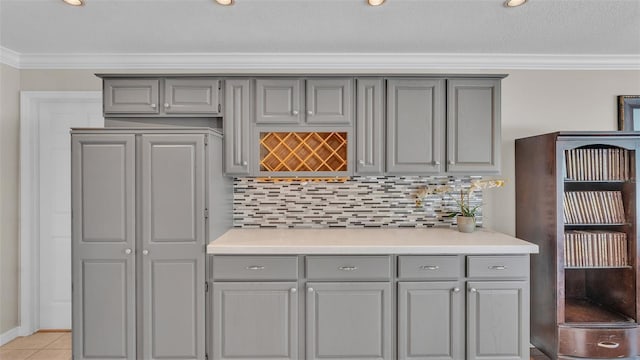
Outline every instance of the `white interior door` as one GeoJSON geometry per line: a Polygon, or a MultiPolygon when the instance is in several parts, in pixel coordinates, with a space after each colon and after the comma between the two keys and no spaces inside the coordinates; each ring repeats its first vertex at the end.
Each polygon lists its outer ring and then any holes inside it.
{"type": "Polygon", "coordinates": [[[84,99],[67,98],[40,102],[38,120],[39,148],[39,238],[39,329],[71,329],[71,227],[70,150],[70,127],[104,127],[104,121],[100,102],[89,102],[84,99]]]}

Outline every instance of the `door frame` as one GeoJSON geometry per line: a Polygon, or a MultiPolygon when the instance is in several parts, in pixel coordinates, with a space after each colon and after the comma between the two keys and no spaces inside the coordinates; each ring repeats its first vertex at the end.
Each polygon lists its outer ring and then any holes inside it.
{"type": "Polygon", "coordinates": [[[102,104],[102,91],[20,91],[20,184],[19,205],[20,223],[19,227],[20,265],[20,284],[19,297],[20,315],[19,336],[27,336],[38,330],[40,325],[39,296],[40,281],[39,276],[39,238],[40,234],[39,201],[40,136],[39,129],[39,106],[43,103],[62,103],[70,101],[102,104]]]}

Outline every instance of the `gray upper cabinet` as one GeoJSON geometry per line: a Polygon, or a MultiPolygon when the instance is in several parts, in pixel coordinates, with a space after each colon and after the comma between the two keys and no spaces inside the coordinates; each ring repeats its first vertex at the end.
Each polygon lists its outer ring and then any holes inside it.
{"type": "Polygon", "coordinates": [[[136,359],[135,258],[133,254],[135,249],[135,162],[135,139],[133,135],[113,135],[107,136],[79,135],[72,138],[72,255],[73,347],[74,359],[136,359]]]}
{"type": "Polygon", "coordinates": [[[458,281],[434,281],[430,282],[398,282],[398,358],[409,360],[459,360],[464,358],[464,294],[458,281]]]}
{"type": "Polygon", "coordinates": [[[498,174],[500,170],[501,125],[500,118],[500,79],[449,79],[448,83],[447,110],[447,162],[446,169],[447,173],[498,174]]]}
{"type": "Polygon", "coordinates": [[[391,284],[387,282],[359,282],[327,283],[312,282],[307,283],[306,318],[306,360],[325,359],[393,360],[392,350],[391,313],[391,284]]]}
{"type": "Polygon", "coordinates": [[[384,78],[357,78],[356,107],[356,174],[382,174],[384,171],[384,140],[385,136],[384,131],[385,127],[384,100],[384,78]]]}
{"type": "Polygon", "coordinates": [[[353,82],[353,78],[324,78],[320,79],[308,79],[306,82],[306,122],[309,124],[348,124],[352,123],[352,114],[353,82]]]}
{"type": "Polygon", "coordinates": [[[168,78],[164,80],[164,87],[165,101],[163,105],[165,114],[218,114],[220,111],[219,90],[220,86],[220,81],[216,79],[172,78],[168,78]]]}
{"type": "Polygon", "coordinates": [[[228,175],[250,175],[250,154],[251,148],[250,139],[251,79],[234,79],[225,81],[225,91],[224,130],[225,134],[224,145],[225,173],[228,175]]]}
{"type": "Polygon", "coordinates": [[[160,113],[159,95],[160,79],[105,79],[103,83],[103,109],[105,114],[139,114],[156,115],[160,113]]]}
{"type": "Polygon", "coordinates": [[[298,294],[296,282],[248,282],[240,283],[234,282],[226,283],[222,282],[213,284],[213,327],[211,336],[213,336],[213,360],[246,360],[269,359],[287,360],[298,359],[298,294]]]}
{"type": "Polygon", "coordinates": [[[295,79],[257,79],[255,87],[256,94],[255,97],[255,122],[258,124],[299,124],[302,120],[304,111],[302,101],[305,98],[300,94],[303,87],[304,80],[295,79]]]}
{"type": "Polygon", "coordinates": [[[387,83],[387,174],[436,174],[442,171],[441,162],[443,151],[445,103],[445,79],[389,79],[387,83]]]}
{"type": "Polygon", "coordinates": [[[204,135],[176,134],[141,136],[142,156],[141,186],[142,218],[142,246],[140,250],[142,257],[143,318],[142,357],[146,359],[178,358],[183,359],[203,359],[205,354],[205,319],[203,315],[205,296],[205,255],[203,251],[205,245],[205,166],[204,135]]]}
{"type": "Polygon", "coordinates": [[[257,78],[255,82],[255,123],[259,125],[299,125],[303,124],[316,125],[348,125],[352,123],[353,111],[353,78],[325,78],[311,79],[289,78],[257,78]]]}
{"type": "Polygon", "coordinates": [[[220,96],[220,82],[217,78],[201,77],[155,77],[151,78],[141,77],[130,78],[118,77],[104,77],[103,86],[103,109],[105,117],[192,117],[219,116],[221,111],[220,96]]]}
{"type": "Polygon", "coordinates": [[[469,281],[467,285],[467,350],[468,348],[467,359],[472,360],[490,359],[501,360],[529,360],[529,284],[525,281],[469,281]]]}

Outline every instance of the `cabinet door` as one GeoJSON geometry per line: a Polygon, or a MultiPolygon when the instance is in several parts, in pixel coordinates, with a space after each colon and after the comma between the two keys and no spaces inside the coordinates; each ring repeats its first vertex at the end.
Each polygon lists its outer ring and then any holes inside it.
{"type": "Polygon", "coordinates": [[[296,79],[256,79],[256,97],[255,101],[256,111],[256,123],[261,124],[297,124],[301,122],[303,109],[302,110],[301,95],[302,85],[304,80],[296,79]]]}
{"type": "Polygon", "coordinates": [[[174,358],[187,359],[203,359],[205,355],[205,316],[204,312],[205,288],[205,164],[204,135],[174,135],[142,135],[141,140],[142,155],[141,160],[141,244],[140,251],[142,259],[142,303],[138,304],[142,312],[142,359],[174,358]]]}
{"type": "Polygon", "coordinates": [[[215,79],[172,78],[169,78],[164,81],[164,95],[165,101],[163,105],[165,114],[198,114],[217,115],[219,112],[219,80],[215,79]]]}
{"type": "Polygon", "coordinates": [[[392,359],[391,314],[391,287],[390,283],[370,282],[355,282],[353,283],[307,283],[306,318],[306,350],[306,360],[323,359],[337,359],[348,360],[352,359],[367,360],[392,359]]]}
{"type": "Polygon", "coordinates": [[[73,344],[74,359],[136,359],[135,255],[135,139],[133,135],[74,135],[72,139],[72,220],[73,344]]]}
{"type": "Polygon", "coordinates": [[[464,322],[463,293],[458,282],[454,281],[447,282],[402,282],[398,284],[398,358],[410,360],[462,360],[464,356],[464,322]]]}
{"type": "Polygon", "coordinates": [[[384,79],[380,78],[357,78],[356,111],[356,172],[359,174],[383,174],[384,168],[384,79]]]}
{"type": "Polygon", "coordinates": [[[104,100],[103,109],[105,114],[159,114],[159,107],[158,103],[159,97],[159,79],[104,79],[104,100]]]}
{"type": "Polygon", "coordinates": [[[447,173],[499,174],[500,170],[501,129],[500,120],[500,80],[494,79],[457,79],[448,81],[447,136],[447,173]]]}
{"type": "Polygon", "coordinates": [[[488,359],[501,360],[529,360],[529,292],[528,281],[509,281],[499,282],[479,281],[467,283],[467,359],[472,360],[488,359]]]}
{"type": "Polygon", "coordinates": [[[443,150],[445,97],[444,90],[444,80],[420,79],[392,79],[387,82],[387,174],[435,174],[441,171],[441,162],[443,150]]]}
{"type": "Polygon", "coordinates": [[[323,79],[310,79],[306,81],[306,122],[309,124],[352,124],[353,78],[325,78],[323,79]]]}
{"type": "Polygon", "coordinates": [[[298,296],[296,282],[276,283],[248,283],[215,283],[213,287],[213,332],[213,360],[227,359],[240,360],[272,359],[285,360],[298,359],[298,296]]]}
{"type": "Polygon", "coordinates": [[[250,79],[225,80],[225,100],[224,121],[225,167],[225,173],[228,175],[249,175],[250,135],[250,79]]]}

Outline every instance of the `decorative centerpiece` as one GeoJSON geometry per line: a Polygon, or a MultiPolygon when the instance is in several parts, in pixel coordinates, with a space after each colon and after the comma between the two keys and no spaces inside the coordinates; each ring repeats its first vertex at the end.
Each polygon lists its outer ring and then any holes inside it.
{"type": "Polygon", "coordinates": [[[482,204],[471,206],[470,201],[470,195],[473,191],[502,187],[506,184],[504,180],[473,180],[468,189],[461,188],[457,189],[450,185],[432,186],[419,188],[416,194],[416,206],[423,207],[424,198],[430,194],[441,194],[444,196],[448,196],[455,201],[457,208],[445,216],[452,218],[456,216],[456,221],[457,227],[460,232],[467,233],[474,232],[476,225],[476,215],[482,204]]]}

